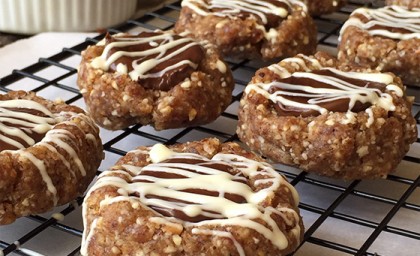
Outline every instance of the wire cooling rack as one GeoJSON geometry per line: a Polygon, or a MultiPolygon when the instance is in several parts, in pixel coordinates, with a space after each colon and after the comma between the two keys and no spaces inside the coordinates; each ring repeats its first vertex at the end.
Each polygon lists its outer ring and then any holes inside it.
{"type": "MultiPolygon", "coordinates": [[[[291,167],[276,165],[277,170],[285,175],[297,189],[301,197],[300,208],[306,229],[303,243],[293,255],[420,255],[420,139],[417,139],[395,172],[386,179],[347,182],[311,175],[291,167]]],[[[161,142],[169,144],[210,137],[216,137],[224,141],[238,141],[235,132],[239,102],[244,87],[258,68],[270,64],[245,60],[239,62],[229,61],[236,82],[232,103],[224,113],[213,123],[197,127],[156,132],[152,127],[136,125],[120,131],[101,131],[106,156],[99,171],[103,171],[114,164],[118,158],[137,146],[161,142]]],[[[21,218],[11,225],[0,227],[0,255],[79,255],[80,243],[83,229],[80,204],[84,199],[80,198],[70,204],[56,208],[49,213],[21,218]]],[[[0,79],[0,92],[19,89],[36,91],[38,95],[51,99],[59,97],[69,103],[85,108],[84,102],[76,84],[77,66],[81,59],[80,52],[88,46],[95,43],[102,38],[103,34],[66,49],[48,58],[42,58],[36,63],[21,70],[15,70],[12,74],[0,79]]],[[[130,20],[115,28],[109,29],[111,33],[140,31],[146,29],[171,30],[180,12],[180,2],[165,6],[136,20],[130,20]]],[[[339,29],[351,11],[363,5],[367,1],[351,2],[338,12],[317,18],[319,49],[335,54],[339,29]]],[[[420,128],[420,88],[407,85],[409,94],[416,96],[413,112],[417,121],[417,128],[420,128]]],[[[370,1],[369,5],[375,5],[379,1],[370,1]]]]}

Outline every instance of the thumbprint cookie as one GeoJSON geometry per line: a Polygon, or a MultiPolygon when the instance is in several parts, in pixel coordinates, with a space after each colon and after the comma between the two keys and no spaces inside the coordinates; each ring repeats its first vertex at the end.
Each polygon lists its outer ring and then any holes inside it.
{"type": "Polygon", "coordinates": [[[216,119],[230,103],[234,84],[231,70],[210,44],[198,42],[191,38],[169,32],[155,31],[153,32],[142,32],[136,35],[123,34],[107,35],[105,39],[96,45],[90,46],[83,52],[78,74],[78,84],[92,118],[102,127],[113,130],[122,129],[134,124],[146,125],[151,124],[158,130],[198,125],[208,123],[216,119]]]}
{"type": "Polygon", "coordinates": [[[102,145],[99,135],[99,129],[90,118],[80,108],[60,102],[53,102],[37,96],[31,92],[15,91],[0,96],[0,219],[0,225],[11,223],[19,217],[46,212],[54,207],[68,203],[83,193],[92,180],[103,157],[102,145]]]}
{"type": "Polygon", "coordinates": [[[381,73],[373,71],[348,71],[350,66],[337,66],[337,60],[321,52],[312,57],[299,55],[258,70],[246,88],[240,103],[239,119],[237,131],[239,138],[254,150],[276,162],[296,166],[304,170],[326,176],[347,179],[356,179],[384,177],[394,170],[417,137],[416,123],[411,113],[413,97],[407,97],[400,79],[391,73],[381,73]]]}
{"type": "Polygon", "coordinates": [[[313,16],[319,16],[324,14],[328,14],[334,12],[338,10],[346,4],[348,2],[345,0],[302,0],[302,2],[306,4],[308,9],[308,12],[313,16]]]}
{"type": "Polygon", "coordinates": [[[402,79],[404,83],[420,87],[420,7],[408,9],[402,6],[387,6],[382,8],[376,9],[360,8],[355,10],[344,24],[340,32],[340,40],[338,57],[340,61],[356,66],[360,66],[363,68],[370,68],[375,70],[394,73],[402,79]]]}
{"type": "Polygon", "coordinates": [[[228,255],[286,255],[294,251],[302,240],[304,231],[302,221],[297,207],[299,199],[296,191],[285,178],[259,157],[242,149],[235,143],[222,143],[212,137],[204,140],[173,145],[168,147],[160,144],[149,147],[140,147],[124,156],[110,170],[103,172],[89,191],[83,204],[84,230],[81,249],[81,255],[185,255],[190,256],[205,255],[211,256],[228,255]]]}
{"type": "Polygon", "coordinates": [[[300,53],[311,54],[315,51],[317,42],[316,37],[316,26],[307,11],[306,5],[297,0],[244,0],[240,1],[212,0],[184,0],[179,18],[175,25],[175,32],[186,32],[199,39],[209,41],[216,45],[223,55],[238,58],[257,58],[270,59],[278,57],[283,58],[300,53]]]}

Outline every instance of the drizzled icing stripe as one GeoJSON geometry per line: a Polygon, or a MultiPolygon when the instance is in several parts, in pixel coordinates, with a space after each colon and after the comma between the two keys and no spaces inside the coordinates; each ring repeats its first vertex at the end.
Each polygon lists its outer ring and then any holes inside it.
{"type": "Polygon", "coordinates": [[[272,191],[278,188],[281,184],[287,186],[292,193],[296,208],[299,202],[299,197],[297,192],[294,187],[284,180],[284,178],[275,171],[268,163],[260,162],[255,161],[244,157],[233,154],[217,154],[211,159],[224,162],[230,164],[234,166],[242,172],[245,176],[249,177],[253,177],[261,175],[265,175],[269,178],[260,179],[256,182],[263,183],[271,183],[271,186],[267,188],[261,190],[254,195],[254,197],[257,201],[256,202],[263,201],[265,197],[272,193],[272,191]]]}
{"type": "Polygon", "coordinates": [[[56,123],[56,121],[52,114],[46,107],[41,104],[31,100],[17,99],[13,100],[8,100],[0,101],[0,126],[1,132],[0,137],[0,141],[4,142],[18,149],[24,148],[28,146],[32,146],[36,142],[32,134],[44,134],[51,129],[52,125],[56,123]],[[36,115],[41,112],[44,116],[36,115]],[[19,142],[16,138],[20,140],[19,142]]]}
{"type": "Polygon", "coordinates": [[[340,35],[344,32],[347,27],[351,26],[355,26],[367,31],[370,34],[376,36],[381,36],[394,39],[405,40],[409,39],[420,38],[420,8],[414,8],[410,10],[404,7],[396,6],[388,6],[383,8],[375,9],[360,8],[354,11],[350,17],[341,28],[340,35]],[[360,19],[359,15],[364,17],[368,21],[364,21],[360,19]]]}
{"type": "Polygon", "coordinates": [[[31,162],[32,162],[34,166],[38,169],[42,178],[47,187],[47,190],[52,194],[53,198],[53,202],[54,206],[57,205],[58,200],[57,191],[52,181],[50,176],[48,174],[44,161],[41,160],[37,158],[32,154],[27,151],[16,151],[14,152],[19,153],[19,157],[22,157],[27,159],[31,162]]]}
{"type": "MultiPolygon", "coordinates": [[[[88,253],[87,249],[88,245],[87,241],[90,241],[93,236],[94,236],[98,221],[100,220],[98,219],[94,219],[91,224],[90,227],[89,232],[87,232],[87,229],[86,224],[84,223],[84,230],[82,237],[80,253],[82,254],[80,255],[88,255],[88,253]]],[[[83,211],[83,218],[85,218],[85,212],[86,210],[84,206],[82,210],[83,211]]],[[[85,219],[84,220],[84,221],[85,222],[85,219]]]]}
{"type": "MultiPolygon", "coordinates": [[[[24,103],[27,110],[35,109],[49,116],[50,117],[45,117],[35,116],[27,120],[30,121],[23,123],[27,127],[31,126],[31,122],[37,124],[41,123],[42,129],[37,129],[38,132],[45,132],[44,136],[41,141],[30,145],[44,147],[58,157],[67,168],[74,178],[75,177],[75,173],[70,163],[71,160],[76,166],[82,176],[86,176],[86,171],[77,153],[72,146],[77,146],[79,142],[75,136],[67,130],[55,128],[56,127],[49,124],[50,123],[58,123],[64,125],[76,126],[70,119],[75,118],[79,118],[94,130],[96,130],[95,125],[91,119],[84,114],[69,112],[62,112],[58,114],[51,113],[47,108],[36,102],[29,100],[15,100],[14,102],[0,101],[0,106],[5,106],[10,107],[24,103]],[[69,156],[70,160],[58,152],[57,148],[63,149],[69,156]],[[41,121],[45,119],[49,121],[46,124],[41,121]],[[45,129],[49,128],[47,132],[45,129]]],[[[56,206],[59,200],[57,193],[57,190],[48,173],[47,168],[43,160],[38,158],[24,148],[16,150],[4,150],[28,160],[38,169],[42,179],[46,186],[48,192],[52,195],[53,205],[56,206]]],[[[94,135],[90,133],[85,135],[87,139],[94,140],[96,145],[99,143],[94,135]]],[[[12,111],[8,114],[12,114],[21,118],[27,116],[12,111]]]]}
{"type": "MultiPolygon", "coordinates": [[[[152,209],[173,209],[181,212],[187,216],[193,218],[199,215],[205,215],[207,219],[198,221],[183,220],[167,214],[169,224],[173,221],[182,222],[185,226],[192,227],[194,233],[226,237],[232,239],[240,255],[244,252],[242,245],[238,243],[229,231],[208,230],[208,225],[235,226],[247,227],[258,232],[281,250],[288,246],[288,240],[275,221],[272,216],[276,215],[284,220],[287,225],[294,225],[291,232],[295,235],[295,239],[299,240],[300,233],[299,218],[298,214],[292,209],[284,207],[277,209],[270,207],[263,208],[258,204],[266,199],[272,197],[281,185],[286,186],[293,196],[295,207],[299,203],[299,198],[295,189],[278,173],[270,165],[232,154],[216,154],[211,160],[197,154],[173,152],[161,144],[157,144],[151,148],[149,155],[151,160],[158,160],[143,168],[130,165],[123,165],[120,169],[103,172],[97,181],[89,191],[84,202],[83,213],[85,227],[87,231],[87,207],[86,203],[92,192],[106,186],[116,187],[120,196],[104,198],[100,203],[101,207],[118,202],[125,201],[132,203],[135,198],[152,209]],[[259,180],[259,185],[265,185],[258,191],[254,192],[246,182],[245,178],[259,180]],[[237,194],[246,201],[240,202],[233,201],[227,198],[228,194],[237,194]],[[224,171],[225,168],[235,168],[236,174],[224,171]],[[193,190],[208,191],[204,194],[191,192],[193,190]],[[260,223],[254,220],[261,219],[266,225],[260,223]]],[[[95,219],[89,230],[89,235],[85,232],[81,251],[87,253],[87,249],[98,219],[95,219]]]]}
{"type": "MultiPolygon", "coordinates": [[[[307,66],[306,62],[310,62],[312,66],[313,66],[317,69],[321,69],[322,67],[318,60],[302,54],[299,54],[295,57],[287,58],[281,61],[287,63],[288,63],[298,69],[301,69],[307,72],[311,71],[311,69],[307,66]]],[[[280,78],[284,78],[289,77],[292,75],[287,69],[283,67],[278,64],[273,64],[269,66],[268,65],[268,69],[273,72],[277,74],[280,78]]]]}
{"type": "MultiPolygon", "coordinates": [[[[54,129],[47,133],[45,137],[38,145],[49,145],[49,143],[53,143],[60,148],[61,148],[68,153],[67,154],[72,157],[71,158],[74,162],[79,170],[82,176],[86,176],[86,171],[80,159],[77,154],[77,153],[71,145],[65,142],[65,139],[71,138],[73,142],[74,142],[76,138],[73,134],[66,130],[62,129],[54,129]]],[[[55,151],[63,161],[63,162],[70,171],[70,163],[66,160],[65,160],[64,156],[58,153],[58,151],[55,151]]]]}
{"type": "MultiPolygon", "coordinates": [[[[197,64],[189,60],[183,60],[167,67],[159,72],[149,73],[156,66],[182,53],[187,49],[200,44],[189,38],[176,38],[171,34],[167,33],[163,33],[148,37],[129,37],[119,38],[118,36],[114,36],[115,42],[112,42],[106,45],[102,54],[94,59],[91,64],[93,68],[99,68],[107,71],[116,60],[122,57],[126,57],[137,58],[132,61],[132,71],[129,72],[129,75],[132,80],[161,77],[164,74],[170,70],[176,69],[185,64],[195,69],[197,68],[197,64]],[[115,48],[121,48],[129,46],[133,46],[148,43],[153,48],[139,51],[117,51],[108,56],[111,50],[115,48]],[[141,60],[145,57],[157,54],[157,57],[143,61],[141,60]],[[177,47],[183,44],[186,44],[169,54],[166,54],[169,50],[177,47]],[[159,43],[155,42],[157,41],[162,41],[159,43]]],[[[127,67],[122,67],[120,66],[118,71],[123,72],[127,70],[127,67]]]]}
{"type": "Polygon", "coordinates": [[[267,1],[253,0],[208,0],[210,1],[202,0],[185,0],[181,2],[183,7],[187,7],[199,15],[204,16],[214,15],[220,17],[227,17],[231,19],[234,19],[245,13],[258,20],[263,24],[256,24],[256,28],[262,32],[266,40],[276,40],[278,33],[275,27],[277,27],[284,18],[285,20],[289,14],[290,16],[289,10],[293,10],[297,5],[305,12],[307,12],[307,7],[302,1],[294,0],[271,0],[267,1]]]}
{"type": "MultiPolygon", "coordinates": [[[[191,9],[199,15],[206,16],[211,14],[216,16],[225,17],[233,17],[237,15],[241,12],[245,12],[253,14],[260,18],[264,25],[268,22],[267,14],[270,14],[284,18],[288,16],[288,10],[285,8],[277,6],[269,1],[253,0],[212,0],[208,1],[200,0],[184,0],[181,5],[191,9]],[[221,9],[216,12],[210,11],[213,9],[221,9]]],[[[289,0],[274,0],[271,2],[276,2],[281,3],[287,5],[290,9],[293,5],[297,4],[301,5],[306,10],[306,6],[299,1],[289,0]]]]}
{"type": "MultiPolygon", "coordinates": [[[[272,71],[278,74],[282,79],[292,77],[309,79],[317,83],[322,83],[327,84],[332,88],[315,87],[297,84],[289,84],[282,81],[275,81],[268,83],[251,83],[246,87],[245,91],[248,95],[251,90],[255,91],[270,100],[275,104],[280,104],[286,108],[312,110],[324,114],[330,111],[319,105],[323,103],[332,102],[343,99],[348,99],[349,101],[346,115],[351,123],[355,113],[351,111],[357,102],[364,103],[370,103],[371,105],[380,107],[388,111],[394,111],[395,107],[391,95],[376,88],[372,88],[357,86],[350,83],[337,77],[313,73],[314,72],[295,72],[291,74],[284,68],[276,64],[268,68],[272,71]],[[298,97],[307,99],[307,102],[298,102],[289,97],[298,97]],[[269,93],[271,88],[278,88],[273,92],[269,93]]],[[[318,70],[327,70],[336,75],[350,79],[356,79],[371,82],[380,83],[386,85],[386,90],[394,92],[397,96],[402,97],[403,93],[402,89],[393,83],[393,78],[390,74],[374,73],[344,72],[336,69],[323,67],[318,70]]],[[[293,62],[301,68],[308,71],[305,62],[300,58],[290,58],[285,60],[287,62],[293,62]]],[[[373,113],[370,107],[364,111],[370,116],[366,126],[370,126],[373,122],[373,113]]],[[[316,66],[320,64],[315,61],[311,63],[316,66]]]]}

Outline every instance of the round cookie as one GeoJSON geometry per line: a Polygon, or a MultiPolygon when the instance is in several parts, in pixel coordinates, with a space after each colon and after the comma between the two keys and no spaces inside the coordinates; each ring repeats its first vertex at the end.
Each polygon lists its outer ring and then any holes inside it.
{"type": "Polygon", "coordinates": [[[105,128],[113,130],[122,129],[134,124],[152,125],[158,130],[198,125],[208,123],[216,119],[230,103],[231,95],[234,85],[232,74],[228,66],[219,56],[217,52],[211,45],[197,42],[190,38],[168,32],[157,31],[153,32],[142,32],[137,35],[119,34],[113,36],[107,35],[104,41],[89,47],[83,52],[78,74],[78,84],[85,100],[91,116],[97,123],[105,128]]]}
{"type": "Polygon", "coordinates": [[[359,8],[353,12],[343,26],[340,32],[340,40],[338,57],[340,61],[350,64],[386,72],[392,72],[401,78],[405,84],[420,86],[420,8],[413,8],[410,10],[405,7],[393,6],[387,6],[382,8],[376,9],[359,8]]]}
{"type": "Polygon", "coordinates": [[[294,251],[303,239],[303,224],[297,207],[299,199],[296,191],[287,180],[259,157],[242,149],[235,143],[222,143],[213,138],[166,147],[160,143],[151,147],[140,147],[120,159],[114,167],[103,173],[89,191],[83,205],[84,231],[81,250],[81,255],[191,255],[286,255],[294,251]]]}
{"type": "Polygon", "coordinates": [[[393,5],[404,6],[410,8],[420,8],[420,0],[387,0],[385,1],[386,5],[393,5]]]}
{"type": "Polygon", "coordinates": [[[257,58],[270,59],[278,57],[284,58],[299,53],[311,54],[315,51],[317,42],[315,25],[312,19],[307,13],[307,8],[302,2],[295,0],[270,0],[256,1],[252,0],[238,1],[210,0],[184,0],[179,18],[175,25],[175,32],[186,32],[199,39],[209,41],[216,45],[223,55],[231,57],[244,58],[257,58]]]}
{"type": "Polygon", "coordinates": [[[302,0],[302,2],[306,4],[308,9],[308,12],[313,16],[319,16],[324,14],[328,14],[334,12],[338,10],[346,4],[348,2],[345,0],[302,0]]]}
{"type": "Polygon", "coordinates": [[[1,127],[0,140],[0,225],[12,223],[18,217],[45,212],[56,206],[68,203],[83,193],[95,175],[103,156],[102,145],[99,135],[99,129],[94,123],[80,108],[59,102],[52,102],[39,97],[30,92],[16,91],[0,96],[0,123],[1,127]]]}
{"type": "Polygon", "coordinates": [[[344,66],[338,67],[337,60],[321,52],[312,57],[298,55],[257,71],[251,82],[247,85],[240,103],[239,119],[237,133],[240,139],[252,149],[274,161],[295,166],[307,171],[327,176],[346,179],[358,179],[384,177],[394,170],[417,137],[416,123],[411,113],[413,97],[407,97],[400,79],[389,73],[380,73],[373,71],[358,72],[348,71],[352,67],[344,66]]]}

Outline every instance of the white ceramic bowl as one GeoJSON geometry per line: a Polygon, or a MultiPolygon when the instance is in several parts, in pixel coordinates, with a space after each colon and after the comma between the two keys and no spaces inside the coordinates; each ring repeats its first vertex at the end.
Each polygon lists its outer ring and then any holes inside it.
{"type": "Polygon", "coordinates": [[[94,31],[118,24],[128,19],[136,12],[137,0],[0,0],[0,31],[6,32],[26,34],[33,34],[48,31],[66,31],[70,32],[79,31],[94,31]]]}

